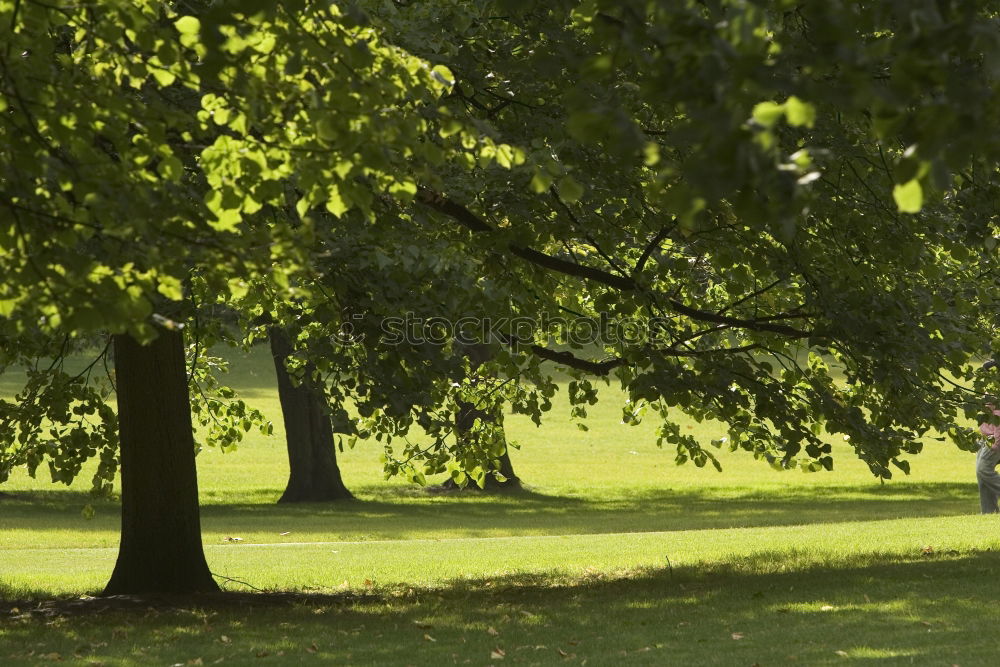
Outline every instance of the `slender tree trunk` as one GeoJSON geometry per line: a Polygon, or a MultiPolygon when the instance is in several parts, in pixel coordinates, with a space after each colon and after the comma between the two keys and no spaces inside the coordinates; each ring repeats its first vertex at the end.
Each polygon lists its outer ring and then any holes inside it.
{"type": "MultiPolygon", "coordinates": [[[[456,438],[461,442],[468,439],[470,430],[477,418],[490,423],[498,423],[503,428],[503,414],[501,410],[494,412],[479,409],[472,403],[462,403],[458,406],[455,428],[456,438]]],[[[500,482],[489,472],[485,478],[484,491],[508,491],[521,489],[521,482],[513,468],[507,447],[499,459],[499,467],[494,469],[505,477],[504,481],[500,482]]],[[[473,371],[477,369],[490,358],[489,346],[482,344],[463,345],[463,353],[470,359],[473,371]]],[[[440,486],[447,490],[458,490],[458,486],[453,480],[449,479],[440,486]]],[[[478,488],[472,485],[465,488],[478,488]]]]}
{"type": "Polygon", "coordinates": [[[285,363],[293,348],[286,334],[278,328],[272,327],[268,333],[278,382],[279,398],[282,410],[289,461],[289,479],[285,490],[278,502],[318,502],[350,499],[354,497],[343,483],[336,456],[333,434],[324,393],[311,385],[308,378],[296,387],[289,375],[285,363]]]}
{"type": "Polygon", "coordinates": [[[182,335],[179,331],[161,330],[156,340],[144,346],[128,335],[114,335],[114,348],[120,433],[122,524],[118,560],[103,595],[213,592],[219,590],[210,572],[204,556],[200,526],[195,454],[182,335]]]}
{"type": "MultiPolygon", "coordinates": [[[[492,413],[478,409],[473,404],[462,403],[456,418],[456,437],[460,442],[468,438],[468,433],[476,418],[492,423],[499,422],[502,428],[503,413],[492,413]]],[[[498,460],[499,466],[495,470],[505,477],[504,481],[498,481],[491,472],[487,474],[483,490],[490,491],[505,491],[521,489],[521,482],[513,468],[507,447],[498,460]]],[[[449,488],[458,488],[453,480],[447,480],[444,485],[449,488]]],[[[473,484],[471,488],[477,488],[473,484]]]]}

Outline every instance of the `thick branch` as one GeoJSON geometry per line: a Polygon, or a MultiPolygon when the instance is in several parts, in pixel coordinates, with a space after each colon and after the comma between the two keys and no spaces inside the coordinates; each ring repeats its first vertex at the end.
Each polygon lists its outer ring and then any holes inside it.
{"type": "Polygon", "coordinates": [[[546,360],[555,362],[568,367],[599,375],[606,375],[612,370],[626,363],[625,359],[615,358],[599,362],[582,359],[567,351],[556,351],[537,345],[532,345],[530,349],[537,356],[546,360]]]}
{"type": "MultiPolygon", "coordinates": [[[[610,286],[623,291],[634,291],[638,285],[631,279],[549,255],[521,245],[510,243],[508,248],[512,254],[541,267],[561,273],[582,278],[610,286]]],[[[442,195],[421,187],[417,194],[417,201],[450,217],[474,233],[483,233],[495,231],[493,227],[467,208],[442,195]]]]}
{"type": "Polygon", "coordinates": [[[632,275],[633,280],[637,279],[643,270],[646,263],[652,254],[660,245],[664,239],[669,233],[671,228],[664,226],[654,237],[643,251],[633,270],[632,275]]]}
{"type": "MultiPolygon", "coordinates": [[[[559,258],[518,244],[510,243],[508,248],[512,254],[536,265],[556,272],[597,282],[622,291],[636,291],[639,285],[635,280],[559,258]]],[[[811,333],[785,325],[769,323],[766,319],[741,319],[696,309],[686,305],[675,299],[669,299],[670,306],[677,312],[699,321],[718,323],[749,330],[773,332],[794,338],[807,338],[811,333]]],[[[495,231],[494,227],[466,207],[440,194],[421,186],[416,196],[417,201],[448,216],[474,233],[487,233],[495,231]]]]}
{"type": "Polygon", "coordinates": [[[675,299],[669,299],[669,303],[674,310],[693,319],[727,325],[744,329],[777,333],[794,338],[806,338],[810,336],[811,332],[794,328],[790,326],[773,323],[759,319],[746,320],[699,310],[688,306],[675,299]]]}
{"type": "MultiPolygon", "coordinates": [[[[567,351],[556,351],[537,345],[530,345],[532,353],[545,360],[552,361],[568,367],[594,374],[604,376],[616,368],[628,363],[625,359],[617,357],[598,362],[579,358],[567,351]]],[[[650,355],[658,355],[668,357],[698,357],[716,354],[723,355],[745,353],[762,347],[758,344],[750,344],[734,348],[714,348],[706,350],[678,349],[658,349],[650,351],[650,355]]]]}

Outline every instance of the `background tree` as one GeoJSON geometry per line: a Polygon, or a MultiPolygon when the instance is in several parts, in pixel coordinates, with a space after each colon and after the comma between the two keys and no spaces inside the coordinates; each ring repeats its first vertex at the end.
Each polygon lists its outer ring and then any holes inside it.
{"type": "Polygon", "coordinates": [[[317,502],[350,499],[354,497],[344,484],[336,457],[336,450],[326,394],[314,381],[315,370],[309,363],[304,367],[302,377],[294,378],[285,365],[295,350],[288,336],[281,328],[271,327],[268,336],[275,367],[289,458],[289,481],[278,502],[317,502]]]}

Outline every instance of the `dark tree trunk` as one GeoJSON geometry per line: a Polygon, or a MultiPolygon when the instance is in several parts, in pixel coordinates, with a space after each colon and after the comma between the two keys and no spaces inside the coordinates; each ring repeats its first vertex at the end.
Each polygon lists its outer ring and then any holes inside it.
{"type": "MultiPolygon", "coordinates": [[[[477,418],[483,421],[494,423],[499,422],[502,428],[503,414],[492,413],[478,409],[473,404],[462,403],[456,418],[456,437],[460,442],[469,437],[468,433],[477,418]]],[[[521,489],[521,482],[514,471],[510,458],[508,449],[505,447],[503,454],[498,460],[499,466],[495,470],[505,477],[504,481],[498,481],[491,472],[487,473],[484,485],[484,491],[505,491],[521,489]]],[[[453,480],[448,480],[442,485],[448,488],[458,488],[453,480]]],[[[477,488],[474,484],[465,488],[477,488]]]]}
{"type": "Polygon", "coordinates": [[[303,382],[296,386],[287,372],[286,360],[294,350],[286,334],[273,326],[268,333],[276,372],[286,438],[290,472],[287,487],[278,502],[320,502],[354,498],[343,482],[337,461],[331,424],[323,392],[311,385],[308,373],[303,382]]]}
{"type": "Polygon", "coordinates": [[[514,471],[509,454],[509,450],[505,449],[504,453],[499,460],[500,464],[499,471],[507,480],[503,482],[498,482],[495,478],[491,477],[487,479],[487,489],[489,489],[491,483],[495,488],[512,489],[516,489],[521,487],[521,481],[514,471]]]}
{"type": "MultiPolygon", "coordinates": [[[[467,439],[476,419],[489,423],[503,425],[503,416],[502,411],[493,412],[479,409],[472,403],[460,403],[456,414],[455,433],[459,443],[467,439]]],[[[495,470],[505,477],[504,481],[498,481],[491,472],[487,474],[484,485],[485,491],[508,491],[521,489],[521,482],[515,473],[510,459],[508,450],[505,446],[502,456],[498,459],[499,465],[495,470]]],[[[490,358],[489,346],[481,344],[462,345],[464,355],[470,360],[473,371],[477,369],[490,358]]],[[[440,485],[446,490],[458,490],[458,485],[451,479],[440,485]]],[[[470,484],[467,488],[479,488],[470,484]]]]}
{"type": "Polygon", "coordinates": [[[179,331],[161,330],[156,340],[144,346],[127,334],[114,335],[114,348],[120,435],[122,522],[119,553],[112,576],[103,594],[187,593],[219,591],[205,560],[200,526],[195,454],[182,335],[179,331]]]}

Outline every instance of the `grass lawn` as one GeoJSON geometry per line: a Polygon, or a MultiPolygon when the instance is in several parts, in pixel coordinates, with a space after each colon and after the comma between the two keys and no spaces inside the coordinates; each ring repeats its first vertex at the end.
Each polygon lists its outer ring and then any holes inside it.
{"type": "MultiPolygon", "coordinates": [[[[345,664],[710,664],[841,663],[994,665],[992,606],[1000,593],[1000,522],[978,515],[972,455],[933,439],[912,463],[913,473],[880,485],[841,441],[834,473],[777,472],[743,454],[721,454],[725,472],[674,465],[672,452],[655,448],[652,424],[620,426],[619,406],[612,400],[594,407],[587,433],[570,423],[562,403],[542,429],[519,417],[508,417],[508,432],[523,447],[511,456],[528,489],[516,495],[431,494],[396,480],[383,481],[375,442],[340,455],[345,481],[359,500],[334,505],[275,506],[288,474],[272,371],[264,353],[234,363],[233,385],[277,421],[274,438],[252,437],[235,454],[206,450],[198,456],[206,556],[227,590],[245,592],[232,599],[137,601],[79,600],[98,591],[111,572],[117,547],[117,505],[96,501],[94,519],[82,518],[87,480],[67,489],[19,475],[1,488],[13,497],[0,499],[0,664],[36,664],[45,659],[90,664],[330,663],[345,664]],[[264,596],[255,589],[291,593],[264,596]]],[[[685,426],[708,439],[722,434],[710,423],[685,426]]],[[[15,392],[17,377],[0,378],[0,395],[15,392]]]]}

